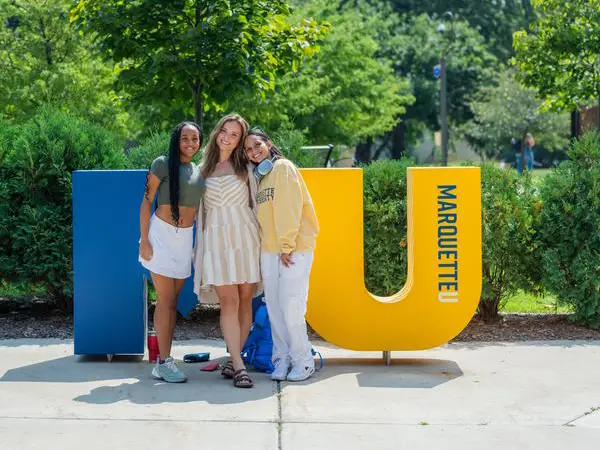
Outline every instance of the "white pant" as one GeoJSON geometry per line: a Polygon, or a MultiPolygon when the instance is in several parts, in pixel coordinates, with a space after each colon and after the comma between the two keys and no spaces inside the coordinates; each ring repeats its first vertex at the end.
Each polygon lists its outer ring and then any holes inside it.
{"type": "Polygon", "coordinates": [[[294,365],[302,365],[306,367],[314,367],[314,361],[311,351],[312,347],[308,339],[305,317],[307,304],[309,278],[313,257],[313,251],[307,252],[292,253],[292,265],[285,267],[281,261],[279,254],[269,253],[261,253],[261,270],[264,286],[265,299],[271,324],[273,343],[273,361],[284,358],[294,365]]]}

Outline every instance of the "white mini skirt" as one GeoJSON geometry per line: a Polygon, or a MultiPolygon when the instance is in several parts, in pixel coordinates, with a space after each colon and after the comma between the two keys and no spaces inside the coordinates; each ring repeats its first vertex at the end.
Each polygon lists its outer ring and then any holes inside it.
{"type": "Polygon", "coordinates": [[[180,228],[176,227],[154,215],[150,219],[148,238],[153,250],[153,255],[151,260],[146,260],[139,256],[139,260],[143,267],[154,273],[171,278],[180,279],[188,278],[191,274],[192,269],[193,249],[193,227],[180,228]]]}

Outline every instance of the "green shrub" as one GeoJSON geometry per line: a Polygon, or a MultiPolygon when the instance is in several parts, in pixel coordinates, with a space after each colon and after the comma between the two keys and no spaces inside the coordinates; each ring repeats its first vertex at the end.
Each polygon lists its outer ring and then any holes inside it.
{"type": "Polygon", "coordinates": [[[407,231],[406,202],[407,190],[406,169],[414,163],[411,159],[376,161],[364,168],[364,230],[365,252],[365,283],[370,292],[376,295],[391,295],[399,291],[405,283],[407,272],[407,246],[406,235],[407,231]]]}
{"type": "Polygon", "coordinates": [[[545,287],[556,295],[560,303],[573,306],[574,312],[574,319],[581,324],[600,328],[600,136],[596,133],[588,133],[581,139],[573,143],[568,153],[570,160],[563,162],[556,170],[545,176],[540,187],[543,204],[539,222],[539,237],[542,248],[542,261],[545,287]]]}
{"type": "Polygon", "coordinates": [[[300,131],[289,128],[282,128],[272,136],[275,145],[282,150],[285,156],[299,167],[307,168],[322,167],[322,157],[313,151],[307,150],[303,150],[301,147],[305,146],[307,141],[305,135],[300,131]]]}
{"type": "Polygon", "coordinates": [[[135,169],[148,169],[153,160],[159,156],[168,154],[168,152],[170,137],[170,133],[164,132],[159,133],[153,133],[148,137],[138,146],[129,150],[127,157],[129,162],[130,168],[135,169]]]}
{"type": "Polygon", "coordinates": [[[498,318],[498,311],[503,307],[507,300],[519,290],[535,291],[536,282],[540,277],[538,245],[535,239],[535,211],[539,206],[530,175],[519,176],[516,171],[501,169],[493,164],[483,164],[481,168],[482,190],[482,265],[483,278],[482,289],[478,310],[479,315],[486,321],[492,321],[498,318]]]}
{"type": "Polygon", "coordinates": [[[4,161],[8,155],[12,148],[12,144],[16,139],[19,135],[19,126],[10,124],[6,122],[0,122],[0,168],[5,167],[4,161]]]}
{"type": "MultiPolygon", "coordinates": [[[[18,134],[11,143],[11,149],[5,157],[0,182],[0,199],[4,209],[0,215],[0,246],[3,250],[0,257],[0,271],[3,279],[16,282],[40,283],[56,301],[67,308],[72,292],[72,222],[71,177],[72,171],[80,169],[125,168],[127,163],[117,139],[101,127],[62,112],[56,112],[46,109],[39,115],[20,126],[18,134]]],[[[92,208],[103,208],[110,205],[88,205],[92,208]]]]}

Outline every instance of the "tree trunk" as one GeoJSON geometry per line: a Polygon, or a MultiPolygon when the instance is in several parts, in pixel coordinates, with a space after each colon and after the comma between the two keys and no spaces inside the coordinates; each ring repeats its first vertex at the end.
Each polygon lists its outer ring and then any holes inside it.
{"type": "Polygon", "coordinates": [[[194,100],[195,121],[199,126],[202,131],[203,125],[203,108],[202,93],[203,87],[202,83],[198,82],[192,88],[194,100]]]}
{"type": "Polygon", "coordinates": [[[392,136],[391,159],[398,159],[402,158],[405,154],[405,122],[398,122],[392,132],[392,136]]]}
{"type": "Polygon", "coordinates": [[[524,173],[527,169],[526,153],[525,148],[525,137],[527,136],[523,136],[521,142],[521,166],[522,172],[520,173],[524,173]]]}
{"type": "Polygon", "coordinates": [[[48,67],[53,65],[53,59],[52,50],[53,52],[52,44],[48,38],[47,37],[45,31],[45,25],[42,19],[40,17],[39,21],[40,27],[40,33],[44,41],[44,49],[47,63],[48,67]]]}
{"type": "Polygon", "coordinates": [[[366,142],[361,143],[356,146],[355,159],[360,163],[367,163],[371,161],[371,156],[372,144],[373,142],[371,137],[369,137],[366,142]]]}
{"type": "Polygon", "coordinates": [[[499,310],[499,298],[481,298],[478,307],[478,314],[481,319],[486,323],[492,323],[496,322],[500,320],[499,310]]]}
{"type": "Polygon", "coordinates": [[[576,110],[575,110],[571,112],[571,139],[573,140],[578,138],[579,137],[580,125],[580,111],[576,110]]]}

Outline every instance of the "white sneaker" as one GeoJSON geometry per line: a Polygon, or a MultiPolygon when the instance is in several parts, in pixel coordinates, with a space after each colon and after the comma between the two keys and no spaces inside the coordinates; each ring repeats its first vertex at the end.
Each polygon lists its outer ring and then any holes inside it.
{"type": "Polygon", "coordinates": [[[287,376],[287,381],[302,381],[310,378],[315,371],[314,366],[297,365],[292,367],[292,369],[287,376]]]}
{"type": "Polygon", "coordinates": [[[284,381],[288,375],[290,368],[290,364],[288,360],[284,358],[277,360],[275,364],[275,368],[271,375],[271,379],[275,381],[284,381]]]}

